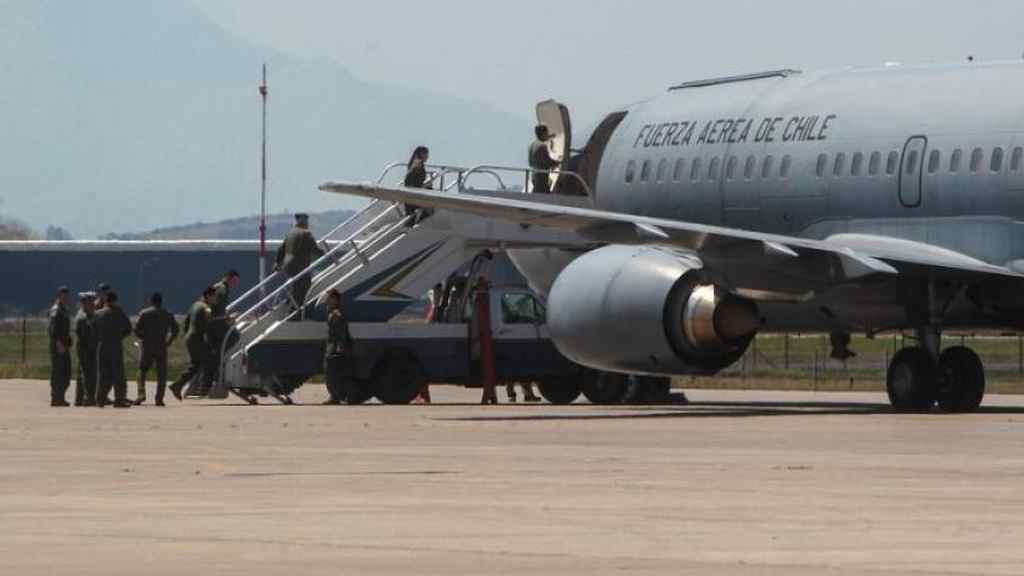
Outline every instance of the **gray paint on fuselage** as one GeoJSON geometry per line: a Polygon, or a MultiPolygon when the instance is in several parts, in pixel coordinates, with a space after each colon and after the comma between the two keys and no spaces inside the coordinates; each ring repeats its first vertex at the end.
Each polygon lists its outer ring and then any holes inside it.
{"type": "Polygon", "coordinates": [[[1017,223],[1024,218],[1024,171],[1009,171],[1013,149],[1024,144],[1024,108],[1016,96],[1024,92],[1024,66],[1018,62],[946,66],[899,67],[806,74],[674,91],[632,108],[613,138],[602,164],[596,196],[599,208],[637,214],[669,216],[677,219],[817,238],[850,232],[908,238],[948,248],[997,265],[1024,258],[1024,228],[1017,223]],[[695,134],[688,145],[671,138],[640,138],[644,126],[693,121],[698,135],[706,124],[721,119],[752,119],[756,130],[763,118],[791,118],[818,116],[817,132],[826,116],[834,116],[822,139],[782,142],[777,128],[775,142],[756,142],[752,134],[744,142],[697,144],[695,134]],[[888,153],[901,152],[908,139],[916,135],[927,136],[927,147],[922,159],[921,206],[909,208],[900,203],[898,175],[884,173],[888,153]],[[1002,170],[993,174],[989,168],[994,148],[1003,149],[1002,170]],[[979,172],[970,172],[971,153],[976,147],[985,151],[979,172]],[[958,147],[963,155],[959,172],[949,172],[950,153],[958,147]],[[778,177],[783,156],[792,157],[792,175],[787,180],[778,177]],[[881,153],[880,174],[867,175],[871,153],[881,153]],[[722,174],[713,182],[707,178],[709,163],[717,156],[722,174]],[[863,154],[862,175],[851,176],[851,162],[856,152],[863,154]],[[932,149],[941,153],[940,169],[930,174],[927,168],[932,149]],[[737,157],[736,177],[729,181],[724,174],[729,156],[737,157]],[[769,155],[775,162],[768,180],[761,179],[762,161],[769,155]],[[680,157],[687,162],[680,182],[673,182],[673,168],[680,157]],[[635,160],[637,177],[633,184],[625,184],[626,165],[635,160]],[[824,152],[829,157],[824,177],[816,176],[818,156],[824,152]],[[695,157],[702,163],[699,182],[690,181],[690,170],[695,157]],[[752,179],[744,179],[745,162],[750,155],[757,161],[752,179]],[[837,153],[846,155],[841,177],[832,175],[837,153]],[[666,181],[656,182],[659,161],[667,162],[666,181]],[[650,179],[640,183],[642,162],[650,162],[650,179]]]}

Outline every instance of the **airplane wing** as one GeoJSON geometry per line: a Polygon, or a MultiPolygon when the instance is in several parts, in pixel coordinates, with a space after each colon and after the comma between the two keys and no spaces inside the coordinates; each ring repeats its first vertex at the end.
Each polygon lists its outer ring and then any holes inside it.
{"type": "Polygon", "coordinates": [[[321,191],[385,200],[515,222],[525,226],[537,226],[569,230],[596,243],[639,244],[656,244],[689,251],[699,256],[711,274],[725,286],[790,294],[806,293],[841,284],[903,276],[933,275],[946,279],[967,281],[988,278],[1024,280],[1024,275],[1004,267],[992,265],[960,253],[917,242],[860,234],[842,234],[823,241],[598,210],[565,202],[554,196],[530,196],[520,193],[489,192],[483,193],[445,193],[427,190],[330,181],[320,186],[321,191]]]}

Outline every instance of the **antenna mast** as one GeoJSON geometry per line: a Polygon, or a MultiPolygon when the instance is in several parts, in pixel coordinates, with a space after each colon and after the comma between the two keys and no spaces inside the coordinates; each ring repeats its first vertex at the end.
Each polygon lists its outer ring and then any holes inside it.
{"type": "Polygon", "coordinates": [[[261,283],[266,279],[266,239],[267,195],[267,105],[268,93],[266,63],[262,67],[262,81],[259,88],[262,104],[262,135],[261,168],[260,212],[259,231],[259,274],[261,283]]]}

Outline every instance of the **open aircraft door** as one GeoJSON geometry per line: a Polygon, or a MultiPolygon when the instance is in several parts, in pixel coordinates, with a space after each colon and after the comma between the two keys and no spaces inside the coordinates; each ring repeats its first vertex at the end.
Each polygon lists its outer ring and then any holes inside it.
{"type": "MultiPolygon", "coordinates": [[[[572,131],[569,111],[566,106],[554,100],[547,100],[537,104],[536,109],[537,122],[547,126],[552,137],[548,143],[552,158],[560,162],[560,167],[564,169],[571,152],[571,137],[572,131]]],[[[558,175],[552,174],[550,178],[551,190],[556,190],[558,175]]]]}

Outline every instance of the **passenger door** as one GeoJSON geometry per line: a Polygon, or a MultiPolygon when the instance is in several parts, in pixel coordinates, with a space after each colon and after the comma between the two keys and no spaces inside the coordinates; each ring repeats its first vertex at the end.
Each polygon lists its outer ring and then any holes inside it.
{"type": "MultiPolygon", "coordinates": [[[[571,121],[568,107],[554,100],[547,100],[536,104],[536,115],[538,123],[546,125],[552,137],[549,143],[552,158],[560,162],[563,169],[571,151],[571,121]]],[[[559,176],[552,174],[551,179],[551,190],[554,190],[559,176]]]]}
{"type": "Polygon", "coordinates": [[[922,135],[910,137],[905,144],[900,164],[899,177],[899,200],[903,207],[910,208],[916,208],[921,205],[922,197],[923,163],[927,149],[927,138],[922,135]]]}

